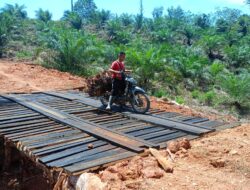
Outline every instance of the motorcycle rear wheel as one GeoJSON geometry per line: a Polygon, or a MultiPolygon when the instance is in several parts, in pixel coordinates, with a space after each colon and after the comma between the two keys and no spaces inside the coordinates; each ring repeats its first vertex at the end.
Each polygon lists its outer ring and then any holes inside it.
{"type": "Polygon", "coordinates": [[[136,113],[144,114],[144,113],[148,112],[148,111],[150,108],[150,102],[149,98],[145,93],[141,92],[136,92],[131,102],[131,105],[133,109],[136,113]]]}

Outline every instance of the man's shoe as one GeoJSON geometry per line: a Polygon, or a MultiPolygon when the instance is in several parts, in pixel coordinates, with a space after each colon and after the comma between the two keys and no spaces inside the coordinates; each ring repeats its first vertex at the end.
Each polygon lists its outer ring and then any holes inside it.
{"type": "Polygon", "coordinates": [[[106,108],[106,110],[111,110],[111,108],[109,104],[106,108]]]}
{"type": "Polygon", "coordinates": [[[112,100],[113,100],[113,96],[110,96],[109,99],[108,106],[107,104],[106,110],[111,110],[112,100]]]}

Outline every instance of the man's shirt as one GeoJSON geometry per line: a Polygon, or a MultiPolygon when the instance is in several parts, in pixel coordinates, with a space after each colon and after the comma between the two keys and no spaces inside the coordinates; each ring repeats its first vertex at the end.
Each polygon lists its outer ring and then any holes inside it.
{"type": "MultiPolygon", "coordinates": [[[[125,68],[124,63],[123,62],[119,62],[119,60],[117,60],[113,62],[111,66],[111,70],[112,69],[116,71],[122,71],[123,70],[124,72],[125,68]]],[[[113,79],[117,79],[122,80],[122,78],[121,74],[113,73],[112,72],[112,77],[113,79]]]]}

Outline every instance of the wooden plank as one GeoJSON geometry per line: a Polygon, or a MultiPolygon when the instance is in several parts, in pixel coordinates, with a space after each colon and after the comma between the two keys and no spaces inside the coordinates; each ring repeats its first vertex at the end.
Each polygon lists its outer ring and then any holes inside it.
{"type": "Polygon", "coordinates": [[[72,173],[74,172],[83,171],[96,166],[100,166],[106,164],[116,161],[121,160],[135,156],[137,154],[130,152],[123,152],[118,154],[105,157],[105,159],[101,158],[97,159],[93,161],[89,161],[87,162],[85,161],[75,164],[74,165],[65,167],[65,169],[72,173]]]}
{"type": "Polygon", "coordinates": [[[9,120],[13,120],[21,118],[25,118],[33,116],[39,116],[39,114],[37,113],[30,113],[28,114],[20,115],[10,116],[8,117],[0,118],[0,122],[6,121],[9,120]]]}
{"type": "Polygon", "coordinates": [[[158,114],[154,114],[157,115],[167,118],[176,117],[181,116],[181,114],[174,112],[165,112],[158,114]]]}
{"type": "MultiPolygon", "coordinates": [[[[87,106],[85,105],[81,105],[77,104],[73,105],[69,105],[66,103],[62,106],[55,106],[57,105],[53,106],[52,107],[49,103],[48,106],[49,106],[59,110],[65,110],[63,111],[78,109],[83,109],[87,106]]],[[[46,105],[45,103],[44,105],[46,105]]]]}
{"type": "Polygon", "coordinates": [[[192,119],[184,121],[187,123],[193,123],[191,124],[199,123],[207,121],[209,121],[209,119],[205,118],[195,118],[197,119],[192,119]]]}
{"type": "Polygon", "coordinates": [[[72,111],[68,111],[68,113],[73,114],[80,114],[91,111],[96,111],[99,109],[95,108],[90,108],[82,110],[77,110],[73,111],[72,109],[72,111]]]}
{"type": "MultiPolygon", "coordinates": [[[[189,116],[185,116],[187,117],[182,119],[182,118],[180,119],[184,122],[194,119],[202,118],[201,117],[189,116]]],[[[181,116],[180,115],[180,117],[181,117],[181,116]]]]}
{"type": "Polygon", "coordinates": [[[4,124],[0,125],[0,131],[6,132],[9,131],[18,129],[20,127],[24,127],[25,129],[25,126],[35,125],[36,124],[40,125],[40,123],[47,122],[52,122],[49,119],[45,118],[46,119],[33,120],[23,121],[15,123],[4,124]]]}
{"type": "Polygon", "coordinates": [[[73,116],[48,107],[42,104],[38,103],[30,102],[26,102],[19,98],[12,96],[2,96],[5,98],[9,99],[18,103],[22,105],[49,117],[61,123],[63,123],[73,127],[81,130],[92,135],[102,139],[126,148],[128,148],[132,150],[137,152],[141,152],[143,151],[145,146],[152,147],[156,145],[154,145],[149,143],[133,137],[129,137],[121,133],[115,132],[106,128],[103,127],[96,124],[85,121],[73,116]]]}
{"type": "MultiPolygon", "coordinates": [[[[121,121],[119,120],[124,119],[123,117],[119,116],[110,116],[108,117],[103,119],[99,119],[99,117],[96,117],[96,119],[87,119],[90,121],[96,123],[101,123],[99,124],[106,123],[108,121],[115,121],[113,122],[117,121],[121,121]]],[[[126,120],[128,120],[127,117],[126,120]]]]}
{"type": "MultiPolygon", "coordinates": [[[[77,114],[77,116],[90,121],[94,119],[94,120],[100,118],[98,117],[103,117],[101,115],[96,113],[91,112],[87,114],[77,114]]],[[[107,116],[110,117],[118,118],[120,116],[107,116]]]]}
{"type": "MultiPolygon", "coordinates": [[[[188,133],[198,135],[209,132],[214,131],[214,129],[206,127],[201,126],[197,126],[193,124],[189,124],[181,123],[180,122],[169,119],[162,118],[161,119],[159,115],[144,115],[133,113],[128,112],[124,112],[122,113],[132,118],[137,119],[151,123],[156,124],[154,125],[159,125],[163,126],[167,128],[179,130],[184,131],[188,133]]],[[[64,98],[70,100],[74,100],[85,104],[88,105],[96,107],[100,107],[101,103],[93,99],[82,97],[84,96],[66,93],[55,93],[53,92],[48,94],[58,97],[64,98]]]]}
{"type": "Polygon", "coordinates": [[[83,113],[84,112],[98,110],[95,108],[96,109],[90,108],[86,109],[86,108],[81,107],[79,108],[74,108],[68,109],[70,108],[66,109],[61,109],[59,110],[69,113],[73,114],[71,113],[83,113]]]}
{"type": "Polygon", "coordinates": [[[65,143],[79,139],[81,139],[89,136],[86,134],[75,134],[77,135],[68,136],[63,138],[59,138],[47,140],[43,142],[30,144],[26,145],[29,149],[37,149],[43,147],[51,146],[56,145],[63,143],[65,143]]]}
{"type": "Polygon", "coordinates": [[[45,163],[49,166],[53,167],[63,167],[71,165],[75,163],[81,162],[84,161],[91,160],[93,161],[99,158],[101,158],[105,159],[105,156],[108,156],[116,154],[122,152],[120,151],[125,151],[124,149],[118,148],[112,145],[108,144],[97,148],[86,151],[76,154],[70,156],[65,158],[59,159],[55,161],[47,163],[45,163]]]}
{"type": "Polygon", "coordinates": [[[118,124],[120,123],[118,121],[116,126],[115,124],[113,125],[112,123],[106,124],[102,124],[102,126],[107,127],[114,130],[117,128],[121,129],[119,128],[124,127],[128,127],[142,125],[147,125],[146,123],[138,121],[139,120],[127,120],[129,121],[133,121],[131,122],[126,123],[128,122],[126,121],[121,121],[125,123],[118,124]]]}
{"type": "Polygon", "coordinates": [[[129,119],[131,120],[128,120],[120,121],[109,124],[102,124],[102,126],[113,128],[116,128],[131,124],[140,123],[135,120],[129,119]]]}
{"type": "Polygon", "coordinates": [[[220,126],[224,124],[223,122],[215,120],[216,121],[209,121],[198,124],[196,125],[203,126],[214,128],[220,126]]]}
{"type": "Polygon", "coordinates": [[[30,110],[24,107],[22,108],[17,108],[10,111],[6,110],[2,111],[0,111],[0,115],[9,114],[10,113],[22,111],[25,111],[30,110]]]}
{"type": "Polygon", "coordinates": [[[37,102],[47,105],[51,105],[52,107],[58,105],[62,105],[68,103],[68,101],[64,101],[63,99],[57,99],[46,101],[47,100],[38,99],[37,102]]]}
{"type": "Polygon", "coordinates": [[[156,139],[151,139],[151,141],[158,144],[159,143],[161,143],[166,142],[170,140],[175,139],[182,137],[187,136],[187,134],[183,132],[179,132],[181,131],[177,132],[164,136],[155,138],[156,139]]]}
{"type": "Polygon", "coordinates": [[[0,119],[4,118],[5,117],[19,115],[23,115],[33,113],[32,111],[27,109],[28,110],[17,111],[16,109],[15,111],[2,113],[0,111],[0,119]]]}
{"type": "Polygon", "coordinates": [[[217,125],[216,128],[216,130],[220,131],[223,130],[236,127],[240,126],[242,123],[240,122],[234,122],[230,123],[225,123],[221,125],[217,125]]]}
{"type": "MultiPolygon", "coordinates": [[[[69,156],[74,155],[78,153],[82,153],[82,152],[90,150],[90,149],[87,144],[81,144],[83,145],[79,145],[72,148],[68,148],[65,150],[55,153],[52,154],[47,156],[41,157],[40,156],[39,160],[44,163],[51,162],[56,160],[65,158],[66,157],[68,158],[69,156]]],[[[97,141],[99,142],[92,143],[95,149],[102,146],[106,145],[109,143],[102,141],[97,141]]],[[[93,141],[88,141],[91,142],[93,141]]]]}
{"type": "Polygon", "coordinates": [[[56,92],[47,92],[43,93],[45,94],[57,97],[63,98],[69,100],[74,100],[78,102],[80,102],[86,105],[90,105],[95,107],[100,108],[103,106],[99,100],[99,102],[95,100],[90,98],[86,99],[87,98],[83,99],[80,98],[81,96],[77,94],[62,93],[56,92]]]}
{"type": "Polygon", "coordinates": [[[6,124],[15,123],[23,121],[26,121],[35,120],[47,118],[42,115],[37,115],[39,116],[33,116],[22,118],[9,120],[5,121],[1,121],[0,124],[0,129],[2,125],[6,124]]]}
{"type": "Polygon", "coordinates": [[[148,127],[150,127],[149,125],[142,123],[138,124],[128,125],[121,126],[118,128],[113,129],[115,130],[124,132],[135,131],[145,129],[148,127]]]}
{"type": "Polygon", "coordinates": [[[128,113],[126,114],[132,118],[138,119],[150,123],[157,125],[163,126],[169,129],[173,129],[183,131],[192,134],[199,135],[204,133],[208,133],[209,132],[214,131],[214,129],[210,129],[202,128],[198,126],[190,125],[167,119],[163,119],[163,118],[156,117],[149,115],[144,115],[133,113],[128,113]]]}
{"type": "Polygon", "coordinates": [[[196,119],[198,117],[187,116],[181,115],[183,116],[178,116],[173,118],[173,119],[182,121],[182,122],[193,119],[196,119]]]}
{"type": "Polygon", "coordinates": [[[98,122],[102,125],[103,125],[115,122],[126,121],[130,119],[126,118],[123,117],[123,118],[118,119],[120,118],[116,119],[109,121],[111,120],[103,122],[98,122]]]}
{"type": "Polygon", "coordinates": [[[60,144],[47,147],[46,147],[39,149],[33,151],[34,154],[37,155],[42,155],[51,153],[64,150],[70,148],[72,148],[76,146],[81,145],[88,143],[93,143],[99,140],[95,139],[97,138],[91,137],[87,137],[85,138],[81,138],[77,140],[72,141],[60,144]]]}
{"type": "Polygon", "coordinates": [[[151,115],[154,117],[167,120],[167,121],[171,121],[186,125],[193,127],[191,126],[199,128],[206,129],[209,131],[213,131],[213,129],[209,127],[197,125],[192,123],[179,121],[178,119],[172,118],[166,118],[156,115],[151,115]]]}
{"type": "Polygon", "coordinates": [[[64,131],[67,130],[66,128],[56,127],[52,128],[50,128],[38,131],[32,132],[33,133],[28,133],[21,135],[13,137],[5,137],[8,138],[10,140],[15,141],[13,142],[20,141],[17,139],[22,138],[34,136],[39,136],[45,134],[51,133],[53,132],[57,132],[59,133],[64,131]]]}
{"type": "Polygon", "coordinates": [[[156,132],[165,131],[163,130],[167,131],[166,130],[165,128],[155,127],[147,127],[147,128],[134,131],[133,129],[127,132],[128,131],[123,131],[129,134],[137,137],[143,135],[151,134],[156,132]]]}
{"type": "Polygon", "coordinates": [[[90,121],[99,122],[111,120],[118,118],[118,119],[121,118],[123,117],[119,115],[120,116],[114,115],[116,116],[111,115],[107,115],[109,116],[105,115],[102,116],[100,115],[96,116],[94,118],[88,119],[90,121]]]}
{"type": "MultiPolygon", "coordinates": [[[[55,101],[57,102],[53,101],[52,103],[52,101],[48,103],[44,103],[42,104],[48,105],[46,104],[60,108],[65,108],[70,107],[68,108],[73,107],[77,107],[81,106],[82,107],[86,107],[86,105],[83,106],[77,102],[69,101],[64,101],[60,99],[61,100],[55,101]]],[[[39,101],[39,100],[36,102],[38,102],[43,103],[39,101]]]]}
{"type": "Polygon", "coordinates": [[[23,107],[13,102],[14,103],[9,104],[5,104],[0,106],[0,111],[12,111],[20,108],[24,108],[23,107]]]}
{"type": "Polygon", "coordinates": [[[5,135],[5,137],[11,139],[22,138],[24,137],[38,135],[43,134],[49,132],[57,131],[61,129],[62,129],[62,130],[67,128],[68,127],[57,125],[53,125],[55,126],[45,126],[41,128],[41,127],[35,129],[24,131],[17,133],[5,135]]]}
{"type": "Polygon", "coordinates": [[[89,117],[92,117],[93,115],[97,116],[98,114],[92,111],[88,112],[84,112],[84,113],[73,114],[76,115],[78,117],[84,118],[85,119],[89,117]]]}
{"type": "MultiPolygon", "coordinates": [[[[38,129],[42,130],[55,127],[57,127],[60,125],[52,124],[52,121],[51,123],[47,123],[34,125],[27,126],[25,129],[25,126],[21,126],[24,127],[18,130],[13,130],[8,132],[10,133],[6,133],[5,131],[5,137],[12,137],[21,135],[30,133],[35,132],[40,130],[38,129]]],[[[60,127],[63,127],[61,124],[60,127]]]]}
{"type": "Polygon", "coordinates": [[[147,134],[145,134],[139,135],[139,137],[144,139],[147,140],[154,139],[167,136],[170,134],[176,133],[178,131],[172,130],[164,130],[162,131],[158,131],[153,133],[147,134]]]}
{"type": "Polygon", "coordinates": [[[60,130],[57,131],[59,132],[55,132],[41,135],[37,136],[26,137],[20,138],[15,139],[15,141],[22,141],[23,144],[31,144],[38,143],[39,145],[39,142],[48,140],[53,139],[65,137],[74,135],[80,133],[82,133],[78,130],[69,128],[62,131],[59,133],[60,130]]]}
{"type": "Polygon", "coordinates": [[[40,122],[33,124],[26,125],[22,125],[15,127],[10,127],[6,129],[0,129],[0,133],[1,132],[4,134],[9,134],[18,132],[30,130],[30,128],[34,128],[35,129],[41,127],[45,125],[51,124],[55,123],[52,121],[48,121],[46,122],[41,122],[40,124],[40,122]]]}

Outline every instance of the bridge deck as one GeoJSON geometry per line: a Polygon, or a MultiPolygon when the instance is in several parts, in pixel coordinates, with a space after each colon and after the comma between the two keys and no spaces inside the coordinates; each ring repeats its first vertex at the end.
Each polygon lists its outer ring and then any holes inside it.
{"type": "Polygon", "coordinates": [[[71,173],[81,172],[89,169],[94,168],[134,156],[142,152],[149,147],[160,148],[165,147],[167,141],[184,137],[189,138],[195,138],[201,135],[229,125],[219,121],[210,121],[205,118],[186,116],[176,113],[166,112],[162,110],[151,109],[150,112],[145,115],[136,114],[129,111],[129,109],[122,112],[108,112],[102,109],[99,101],[89,97],[87,95],[73,92],[21,94],[2,95],[0,98],[0,135],[6,142],[11,143],[18,149],[33,161],[41,164],[49,168],[63,168],[66,172],[71,173]]]}

